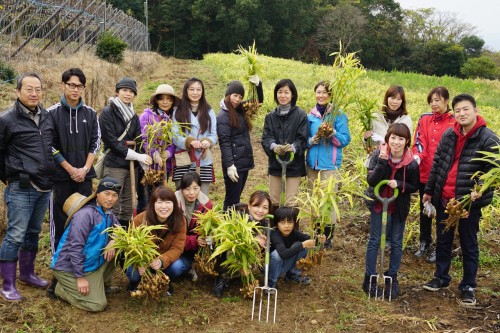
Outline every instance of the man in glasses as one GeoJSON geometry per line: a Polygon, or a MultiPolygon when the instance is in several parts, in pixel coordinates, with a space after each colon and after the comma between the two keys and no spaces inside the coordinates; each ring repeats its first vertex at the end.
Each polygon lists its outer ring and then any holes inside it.
{"type": "Polygon", "coordinates": [[[64,211],[68,217],[65,224],[65,229],[53,258],[51,266],[56,282],[54,293],[50,295],[52,298],[59,297],[67,301],[71,304],[81,309],[92,312],[96,312],[104,310],[107,304],[105,288],[110,281],[115,265],[114,257],[115,253],[113,246],[114,242],[105,230],[110,227],[120,225],[111,209],[117,202],[122,186],[117,179],[105,177],[100,182],[95,193],[87,197],[77,193],[71,195],[64,204],[64,211]]]}
{"type": "MultiPolygon", "coordinates": [[[[100,130],[97,115],[94,109],[84,104],[82,97],[86,83],[86,77],[80,68],[71,68],[62,73],[61,88],[62,94],[59,102],[47,109],[52,116],[55,132],[54,145],[52,149],[54,160],[57,166],[54,178],[54,184],[50,208],[50,235],[52,251],[54,253],[64,230],[64,225],[67,217],[63,210],[64,201],[72,194],[76,192],[88,197],[92,192],[92,179],[96,176],[92,165],[100,146],[100,130]]],[[[54,279],[48,289],[47,293],[53,293],[54,279]]]]}
{"type": "Polygon", "coordinates": [[[34,263],[38,249],[38,242],[43,220],[48,206],[53,183],[52,178],[55,168],[51,150],[54,130],[52,120],[49,114],[40,104],[42,93],[42,83],[40,77],[35,73],[22,74],[18,79],[16,90],[17,99],[12,108],[0,114],[0,180],[7,185],[5,192],[5,201],[8,211],[7,231],[0,248],[0,268],[3,284],[0,294],[4,299],[11,301],[18,301],[22,298],[15,285],[17,264],[19,260],[19,278],[20,282],[36,287],[43,288],[47,287],[48,282],[38,277],[34,271],[34,263]]]}

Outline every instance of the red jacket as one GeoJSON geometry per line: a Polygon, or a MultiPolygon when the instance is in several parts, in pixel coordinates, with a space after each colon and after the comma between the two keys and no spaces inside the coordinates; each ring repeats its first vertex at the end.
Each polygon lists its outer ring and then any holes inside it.
{"type": "Polygon", "coordinates": [[[419,167],[420,171],[420,182],[425,183],[427,182],[437,147],[445,130],[453,126],[455,122],[452,112],[448,112],[443,114],[427,113],[422,114],[418,122],[414,137],[414,142],[412,148],[413,154],[420,158],[420,163],[419,167]]]}

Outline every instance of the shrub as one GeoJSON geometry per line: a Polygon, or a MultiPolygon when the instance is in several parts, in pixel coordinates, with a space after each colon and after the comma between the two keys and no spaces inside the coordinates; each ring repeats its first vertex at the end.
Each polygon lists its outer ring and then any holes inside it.
{"type": "Polygon", "coordinates": [[[96,53],[97,56],[102,59],[112,63],[120,63],[123,59],[124,55],[123,54],[128,44],[126,43],[118,37],[114,36],[108,31],[102,33],[99,37],[97,44],[96,53]]]}
{"type": "Polygon", "coordinates": [[[15,70],[8,64],[0,60],[0,81],[4,81],[11,82],[15,79],[16,75],[15,70]]]}
{"type": "Polygon", "coordinates": [[[494,62],[490,59],[486,57],[482,56],[481,57],[468,59],[466,63],[461,67],[461,73],[468,78],[478,78],[495,79],[495,75],[497,70],[494,62]]]}

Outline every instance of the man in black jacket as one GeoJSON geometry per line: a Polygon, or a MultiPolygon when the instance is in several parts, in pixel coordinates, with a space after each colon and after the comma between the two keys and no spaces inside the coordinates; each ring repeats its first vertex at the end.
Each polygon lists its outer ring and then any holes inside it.
{"type": "Polygon", "coordinates": [[[3,284],[0,294],[5,300],[18,301],[22,298],[15,285],[17,263],[19,259],[19,281],[43,289],[49,284],[34,273],[34,263],[38,249],[38,242],[42,224],[49,202],[52,185],[52,176],[55,170],[51,149],[53,142],[53,125],[51,117],[45,109],[39,104],[42,96],[42,84],[39,76],[34,73],[28,73],[20,76],[17,83],[16,92],[18,98],[12,108],[0,114],[0,180],[7,185],[5,192],[5,200],[8,210],[7,232],[0,248],[0,268],[3,284]]]}
{"type": "Polygon", "coordinates": [[[451,279],[449,274],[454,234],[454,227],[446,231],[444,222],[449,216],[445,211],[447,203],[453,198],[459,200],[469,194],[472,202],[468,217],[459,219],[458,230],[463,258],[463,278],[459,285],[461,293],[459,303],[463,306],[474,306],[476,302],[474,289],[477,285],[476,278],[478,267],[479,251],[477,237],[481,215],[481,208],[490,204],[493,196],[493,189],[488,189],[482,193],[475,190],[474,186],[478,180],[475,176],[477,172],[488,172],[494,165],[485,161],[473,160],[484,156],[479,151],[494,152],[499,143],[499,138],[495,133],[486,127],[486,122],[478,113],[475,100],[471,95],[463,94],[455,97],[452,102],[456,123],[453,128],[447,130],[441,139],[434,157],[432,168],[424,192],[422,203],[432,202],[436,209],[436,226],[437,230],[435,278],[424,285],[425,290],[436,291],[449,286],[451,279]]]}

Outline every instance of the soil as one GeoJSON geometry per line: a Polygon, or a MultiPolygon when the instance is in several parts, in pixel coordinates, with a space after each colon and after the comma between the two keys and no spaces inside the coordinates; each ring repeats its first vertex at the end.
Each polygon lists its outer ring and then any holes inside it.
{"type": "MultiPolygon", "coordinates": [[[[412,245],[405,250],[399,278],[401,291],[401,296],[391,302],[368,300],[361,288],[364,270],[366,242],[369,230],[367,209],[359,201],[354,208],[343,207],[342,219],[336,230],[333,249],[327,251],[322,264],[308,273],[313,282],[308,286],[287,283],[282,280],[278,282],[277,320],[275,324],[251,321],[252,301],[241,297],[239,290],[241,281],[233,281],[221,300],[211,294],[213,279],[202,275],[196,283],[184,278],[173,282],[174,296],[163,296],[159,301],[144,301],[130,298],[126,290],[127,280],[121,271],[115,271],[112,283],[119,288],[118,292],[108,297],[108,306],[104,312],[93,314],[79,310],[62,301],[53,301],[45,296],[45,291],[17,284],[24,298],[23,302],[8,302],[0,299],[1,332],[151,332],[156,331],[185,332],[320,332],[500,332],[500,266],[493,264],[481,263],[478,276],[477,305],[471,309],[462,308],[456,303],[457,285],[462,273],[459,264],[452,264],[453,281],[448,289],[434,293],[422,290],[421,285],[432,278],[434,266],[414,257],[412,245]]],[[[242,200],[246,200],[252,191],[267,184],[267,159],[260,145],[260,138],[253,136],[256,167],[251,172],[242,200]]],[[[49,267],[51,257],[48,238],[48,224],[44,223],[36,266],[39,276],[49,280],[52,276],[49,267]]],[[[191,75],[187,72],[193,62],[174,60],[176,70],[167,75],[150,79],[169,81],[170,74],[176,76],[176,91],[180,91],[179,83],[191,75]]],[[[500,237],[497,231],[481,238],[481,249],[497,256],[500,251],[500,237]]],[[[211,191],[218,199],[223,197],[223,182],[220,176],[211,191]]],[[[214,158],[216,170],[220,170],[220,155],[216,148],[214,158]]],[[[0,219],[4,215],[0,208],[0,219]]],[[[414,221],[417,216],[410,216],[414,221]]]]}

